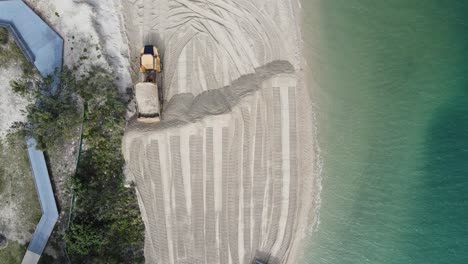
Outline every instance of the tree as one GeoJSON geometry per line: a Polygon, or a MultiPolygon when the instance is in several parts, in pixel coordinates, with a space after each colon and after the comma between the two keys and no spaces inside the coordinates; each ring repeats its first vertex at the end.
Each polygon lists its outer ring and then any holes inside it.
{"type": "MultiPolygon", "coordinates": [[[[26,128],[29,134],[34,136],[38,142],[38,146],[44,150],[58,141],[63,141],[69,139],[76,134],[77,129],[81,123],[81,114],[78,105],[77,97],[74,94],[76,87],[76,80],[70,70],[66,68],[62,71],[60,84],[57,86],[55,91],[52,91],[51,85],[53,81],[52,77],[34,80],[34,88],[30,92],[35,102],[27,107],[28,122],[26,128]]],[[[23,94],[29,91],[27,87],[28,81],[24,79],[20,79],[12,82],[13,90],[23,94]]]]}
{"type": "MultiPolygon", "coordinates": [[[[83,126],[83,139],[86,144],[81,154],[76,174],[73,179],[73,185],[77,199],[71,226],[78,225],[84,225],[95,233],[101,234],[107,240],[101,240],[99,245],[88,251],[88,256],[92,256],[92,259],[79,254],[70,253],[72,260],[78,263],[87,263],[99,261],[107,263],[143,263],[144,227],[139,210],[134,190],[123,187],[124,176],[123,171],[124,161],[121,151],[121,143],[125,121],[124,116],[126,107],[110,75],[102,69],[96,68],[80,79],[75,87],[77,93],[84,101],[85,106],[83,126]]],[[[76,247],[80,248],[81,239],[73,237],[82,235],[76,232],[68,234],[67,245],[71,243],[72,248],[76,247]],[[78,243],[77,247],[72,243],[78,243]]]]}

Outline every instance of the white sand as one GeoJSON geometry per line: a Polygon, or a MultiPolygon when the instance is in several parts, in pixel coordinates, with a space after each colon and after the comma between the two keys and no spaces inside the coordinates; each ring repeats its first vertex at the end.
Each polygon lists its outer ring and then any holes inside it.
{"type": "MultiPolygon", "coordinates": [[[[255,255],[271,255],[270,263],[297,263],[304,245],[303,240],[315,218],[313,213],[317,204],[319,162],[316,158],[312,107],[302,79],[299,2],[272,0],[254,0],[154,1],[123,1],[125,25],[132,56],[137,58],[139,49],[143,44],[156,44],[162,51],[164,69],[160,85],[164,88],[165,98],[169,101],[163,114],[163,122],[157,125],[139,124],[131,121],[124,138],[123,148],[129,171],[129,177],[135,181],[146,227],[146,240],[145,255],[148,263],[250,263],[255,255]],[[288,61],[267,64],[279,60],[288,61]]],[[[133,63],[134,81],[139,78],[136,59],[133,63]]]]}

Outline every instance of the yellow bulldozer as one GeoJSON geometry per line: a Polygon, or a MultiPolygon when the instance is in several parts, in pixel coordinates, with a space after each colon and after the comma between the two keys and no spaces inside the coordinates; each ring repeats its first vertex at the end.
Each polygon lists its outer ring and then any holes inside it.
{"type": "Polygon", "coordinates": [[[140,72],[144,74],[144,78],[143,82],[137,83],[135,86],[135,95],[137,106],[137,120],[141,122],[159,122],[161,119],[161,111],[163,107],[163,94],[161,89],[156,85],[156,74],[161,72],[161,65],[159,51],[154,45],[145,45],[140,52],[140,72]]]}
{"type": "Polygon", "coordinates": [[[141,47],[140,56],[140,72],[145,73],[145,74],[149,72],[154,71],[157,73],[161,73],[161,65],[159,53],[158,49],[154,46],[150,45],[147,45],[142,48],[141,47]]]}

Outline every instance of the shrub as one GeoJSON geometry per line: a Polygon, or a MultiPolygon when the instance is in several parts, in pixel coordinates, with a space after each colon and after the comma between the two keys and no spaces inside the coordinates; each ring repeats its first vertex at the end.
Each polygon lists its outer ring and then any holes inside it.
{"type": "Polygon", "coordinates": [[[19,78],[21,79],[11,80],[10,83],[10,87],[12,88],[13,92],[20,94],[18,95],[24,96],[28,95],[30,91],[29,86],[30,88],[30,82],[27,80],[23,78],[19,78]]]}
{"type": "MultiPolygon", "coordinates": [[[[13,63],[19,63],[23,74],[23,78],[32,77],[36,73],[36,69],[26,58],[23,53],[13,40],[8,43],[2,46],[4,47],[0,47],[0,68],[7,67],[13,63]]],[[[8,30],[6,35],[8,37],[8,30]]],[[[0,37],[1,39],[1,32],[0,37]]]]}
{"type": "MultiPolygon", "coordinates": [[[[65,140],[69,139],[74,135],[81,122],[81,114],[78,107],[77,98],[74,93],[76,82],[72,72],[68,69],[64,69],[61,75],[61,82],[57,87],[56,91],[51,91],[52,78],[47,78],[43,80],[37,80],[35,86],[37,87],[32,92],[36,102],[27,107],[28,124],[27,127],[28,132],[36,138],[38,145],[41,149],[46,150],[50,146],[57,143],[58,140],[65,140]]],[[[17,89],[21,91],[25,89],[22,81],[16,81],[17,87],[12,89],[17,89]]]]}
{"type": "Polygon", "coordinates": [[[3,27],[0,27],[0,44],[3,44],[1,45],[8,43],[9,37],[9,33],[7,29],[3,27]]]}
{"type": "Polygon", "coordinates": [[[121,152],[121,140],[125,123],[124,116],[127,107],[120,96],[111,76],[103,70],[95,68],[81,80],[76,87],[76,91],[85,102],[85,116],[83,126],[83,139],[86,143],[85,149],[81,154],[76,174],[72,181],[77,200],[70,231],[67,235],[67,247],[73,261],[79,263],[105,262],[110,263],[144,263],[143,251],[144,241],[144,226],[140,214],[134,190],[123,187],[124,177],[123,171],[124,161],[121,152]],[[87,239],[95,235],[106,239],[87,239]],[[77,230],[86,230],[78,233],[77,230]]]}
{"type": "Polygon", "coordinates": [[[35,80],[31,90],[25,79],[12,82],[13,89],[19,93],[30,94],[36,102],[28,107],[28,122],[24,125],[26,131],[37,139],[39,146],[45,150],[60,141],[69,139],[82,122],[83,141],[84,145],[78,163],[76,174],[70,182],[77,198],[70,227],[65,236],[68,253],[73,263],[144,263],[143,249],[144,243],[144,227],[139,210],[134,189],[124,188],[124,161],[121,151],[121,143],[125,121],[124,117],[126,106],[113,82],[113,78],[104,70],[95,68],[78,80],[71,69],[63,68],[61,75],[61,81],[56,90],[51,91],[52,78],[35,80]],[[81,100],[84,104],[84,119],[78,104],[81,100]]]}

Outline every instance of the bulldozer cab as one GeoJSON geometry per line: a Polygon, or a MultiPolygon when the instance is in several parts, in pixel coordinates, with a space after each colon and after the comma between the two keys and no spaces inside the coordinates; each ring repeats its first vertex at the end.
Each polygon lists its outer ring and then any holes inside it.
{"type": "Polygon", "coordinates": [[[154,46],[150,45],[146,45],[141,49],[140,54],[140,70],[143,74],[144,73],[148,71],[156,71],[158,74],[161,70],[161,67],[159,54],[158,49],[154,46]]]}

